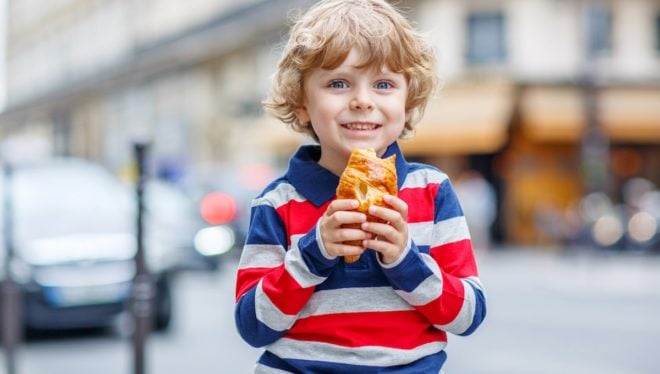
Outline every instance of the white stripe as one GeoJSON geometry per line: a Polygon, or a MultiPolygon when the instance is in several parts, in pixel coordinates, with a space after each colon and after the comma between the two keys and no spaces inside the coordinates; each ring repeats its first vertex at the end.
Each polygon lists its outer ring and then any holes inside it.
{"type": "Polygon", "coordinates": [[[263,291],[262,284],[263,280],[262,278],[259,282],[255,292],[255,310],[257,319],[273,330],[282,331],[289,329],[296,319],[296,315],[288,315],[283,313],[277,308],[263,291]]]}
{"type": "Polygon", "coordinates": [[[467,282],[471,284],[481,291],[484,296],[485,297],[486,297],[485,290],[479,278],[475,276],[471,276],[463,279],[467,282]]]}
{"type": "Polygon", "coordinates": [[[441,296],[443,283],[441,273],[437,264],[431,256],[423,253],[420,255],[424,261],[433,272],[433,274],[428,277],[411,292],[407,292],[402,290],[397,290],[396,293],[402,298],[412,305],[417,306],[425,305],[441,296]]]}
{"type": "Polygon", "coordinates": [[[281,338],[266,348],[267,350],[284,359],[293,359],[310,360],[357,365],[376,366],[384,367],[408,364],[421,358],[441,351],[446,347],[446,342],[437,342],[427,343],[410,350],[375,346],[347,347],[326,343],[306,341],[299,341],[287,338],[281,338]]]}
{"type": "Polygon", "coordinates": [[[467,223],[464,216],[460,216],[441,221],[435,224],[433,231],[433,236],[431,244],[431,247],[434,247],[470,238],[467,223]]]}
{"type": "Polygon", "coordinates": [[[293,200],[300,202],[307,201],[291,184],[285,183],[280,183],[276,188],[268,192],[261,197],[253,200],[251,204],[251,207],[262,205],[269,205],[277,208],[293,200]]]}
{"type": "Polygon", "coordinates": [[[460,280],[463,282],[464,290],[464,301],[460,311],[454,320],[447,324],[443,325],[433,325],[437,328],[454,334],[459,334],[465,332],[469,327],[473,321],[475,310],[475,303],[476,305],[474,290],[464,280],[460,280]]]}
{"type": "Polygon", "coordinates": [[[290,374],[291,372],[286,371],[274,368],[273,368],[257,363],[254,369],[254,374],[282,374],[280,373],[290,374]]]}
{"type": "Polygon", "coordinates": [[[291,243],[289,248],[298,247],[299,240],[306,234],[297,234],[295,235],[291,235],[290,238],[290,243],[291,243]]]}
{"type": "Polygon", "coordinates": [[[414,223],[409,223],[409,233],[416,245],[421,246],[427,246],[434,247],[453,242],[470,238],[468,227],[464,216],[460,216],[441,221],[435,224],[431,221],[414,223]]]}
{"type": "Polygon", "coordinates": [[[285,257],[285,269],[296,281],[302,288],[306,288],[317,285],[326,280],[326,277],[321,277],[314,274],[310,271],[302,257],[300,250],[297,246],[290,248],[285,257]]]}
{"type": "Polygon", "coordinates": [[[315,292],[306,305],[300,315],[300,318],[312,316],[341,313],[364,312],[382,312],[412,310],[413,308],[407,302],[397,295],[391,287],[371,287],[369,288],[353,288],[334,290],[324,290],[315,292]]]}
{"type": "Polygon", "coordinates": [[[410,236],[417,246],[430,246],[432,241],[433,235],[434,225],[432,221],[426,221],[428,222],[408,223],[409,232],[410,236]]]}
{"type": "Polygon", "coordinates": [[[263,267],[266,268],[271,268],[279,266],[284,262],[285,250],[281,245],[267,245],[245,245],[243,248],[239,265],[239,269],[263,267]]]}
{"type": "Polygon", "coordinates": [[[405,179],[403,184],[402,189],[409,188],[423,188],[432,183],[436,184],[440,184],[449,178],[446,174],[433,169],[424,168],[415,171],[408,174],[405,179]]]}

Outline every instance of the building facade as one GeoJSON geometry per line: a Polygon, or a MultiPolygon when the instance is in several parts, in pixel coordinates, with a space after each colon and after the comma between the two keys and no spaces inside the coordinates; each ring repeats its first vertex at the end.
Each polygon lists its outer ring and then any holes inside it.
{"type": "MultiPolygon", "coordinates": [[[[457,179],[464,170],[477,170],[495,187],[499,208],[493,233],[498,240],[526,244],[563,241],[567,234],[545,222],[552,217],[566,217],[585,193],[601,189],[616,201],[626,180],[640,176],[660,185],[660,0],[410,0],[397,2],[436,47],[443,88],[431,101],[414,139],[402,143],[409,157],[438,165],[457,179]]],[[[45,2],[34,0],[8,0],[7,105],[0,117],[0,134],[3,139],[28,135],[44,139],[52,154],[77,156],[96,160],[122,176],[131,175],[133,141],[146,138],[152,142],[153,173],[182,183],[213,184],[222,166],[270,163],[280,167],[298,143],[309,141],[264,116],[259,104],[266,94],[294,9],[309,7],[313,0],[144,0],[61,0],[45,2]]]]}

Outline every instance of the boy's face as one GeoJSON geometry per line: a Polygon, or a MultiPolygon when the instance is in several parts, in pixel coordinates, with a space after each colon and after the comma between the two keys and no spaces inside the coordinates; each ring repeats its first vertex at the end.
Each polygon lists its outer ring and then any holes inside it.
{"type": "Polygon", "coordinates": [[[406,119],[407,80],[403,74],[391,72],[386,66],[383,70],[368,67],[359,69],[355,67],[360,61],[360,54],[353,48],[343,63],[335,69],[327,70],[318,68],[310,70],[304,77],[304,93],[303,106],[296,111],[297,118],[304,123],[311,121],[314,130],[318,137],[322,150],[321,165],[336,173],[343,169],[352,150],[356,148],[374,148],[378,155],[382,156],[388,146],[397,139],[403,130],[406,119]]]}

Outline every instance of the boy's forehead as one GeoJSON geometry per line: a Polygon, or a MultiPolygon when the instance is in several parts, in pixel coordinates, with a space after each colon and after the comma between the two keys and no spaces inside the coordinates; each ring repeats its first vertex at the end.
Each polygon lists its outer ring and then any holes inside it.
{"type": "Polygon", "coordinates": [[[352,48],[347,54],[343,61],[340,62],[338,66],[321,67],[321,69],[328,72],[344,70],[355,70],[366,71],[368,70],[379,73],[392,72],[392,69],[388,66],[386,61],[371,60],[369,55],[361,52],[356,48],[352,48]]]}

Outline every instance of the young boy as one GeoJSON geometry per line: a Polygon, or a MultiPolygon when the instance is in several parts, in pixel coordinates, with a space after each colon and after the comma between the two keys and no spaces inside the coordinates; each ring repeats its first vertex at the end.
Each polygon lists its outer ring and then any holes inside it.
{"type": "Polygon", "coordinates": [[[250,345],[266,348],[255,369],[256,373],[439,373],[446,359],[447,332],[467,336],[481,324],[486,310],[484,294],[478,275],[465,218],[447,176],[431,166],[407,163],[395,141],[411,132],[434,87],[435,61],[433,52],[401,14],[384,0],[328,0],[317,3],[295,24],[283,53],[266,108],[297,130],[310,134],[320,145],[302,146],[291,159],[287,173],[272,183],[252,204],[251,221],[237,276],[235,321],[240,334],[250,345]],[[335,191],[352,149],[373,148],[381,158],[395,154],[399,196],[386,196],[387,208],[371,206],[369,213],[388,223],[367,223],[365,215],[354,210],[359,204],[354,200],[336,200],[335,191]],[[357,263],[346,263],[342,256],[362,254],[357,263]],[[342,243],[352,240],[362,241],[362,246],[350,246],[342,243]],[[351,223],[361,223],[361,229],[343,228],[351,223]]]}

